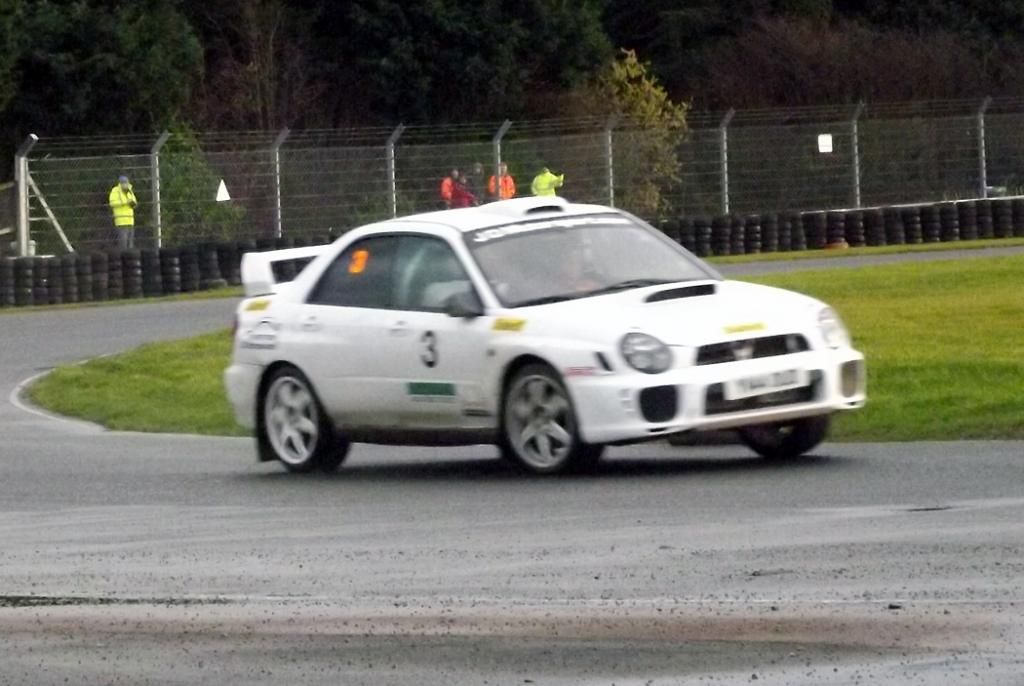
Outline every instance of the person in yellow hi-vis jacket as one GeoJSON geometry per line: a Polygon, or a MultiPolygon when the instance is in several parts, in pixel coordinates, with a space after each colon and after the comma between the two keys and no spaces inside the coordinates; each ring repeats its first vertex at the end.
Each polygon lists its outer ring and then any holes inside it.
{"type": "Polygon", "coordinates": [[[531,189],[534,196],[552,196],[556,195],[555,189],[561,187],[564,181],[564,174],[556,175],[550,171],[548,167],[544,167],[541,172],[532,180],[531,189]]]}
{"type": "Polygon", "coordinates": [[[109,194],[109,203],[113,216],[114,226],[118,236],[118,245],[121,250],[133,248],[134,239],[134,211],[138,203],[131,184],[127,176],[121,174],[117,184],[111,190],[109,194]]]}

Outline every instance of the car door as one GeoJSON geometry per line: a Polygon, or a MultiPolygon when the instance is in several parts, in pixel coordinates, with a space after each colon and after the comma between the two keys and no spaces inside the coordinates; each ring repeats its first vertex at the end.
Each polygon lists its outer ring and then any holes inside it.
{"type": "Polygon", "coordinates": [[[412,428],[474,428],[492,424],[482,390],[488,359],[487,350],[491,334],[489,317],[451,317],[445,312],[452,298],[461,296],[479,304],[479,297],[460,259],[447,241],[437,236],[408,234],[402,236],[398,250],[394,320],[391,326],[391,336],[396,356],[390,370],[394,375],[394,382],[402,396],[400,424],[412,428]]]}
{"type": "Polygon", "coordinates": [[[293,357],[310,378],[330,416],[339,424],[351,427],[370,427],[393,426],[398,420],[399,408],[405,396],[389,381],[394,360],[401,352],[397,349],[401,339],[393,329],[396,319],[394,307],[394,277],[399,241],[398,236],[388,235],[362,238],[346,248],[326,269],[310,292],[291,325],[293,357]]]}

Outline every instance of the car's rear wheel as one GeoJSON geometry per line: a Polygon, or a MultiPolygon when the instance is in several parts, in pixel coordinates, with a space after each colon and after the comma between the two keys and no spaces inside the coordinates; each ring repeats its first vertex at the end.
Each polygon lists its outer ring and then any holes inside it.
{"type": "Polygon", "coordinates": [[[603,454],[604,446],[587,444],[580,439],[575,411],[566,388],[554,370],[544,364],[529,364],[520,369],[508,383],[503,403],[502,429],[499,446],[504,456],[512,459],[532,473],[549,474],[587,470],[595,465],[603,454]]]}
{"type": "Polygon", "coordinates": [[[302,473],[314,471],[334,472],[347,456],[350,444],[340,436],[326,415],[310,383],[299,370],[291,366],[285,366],[274,370],[264,386],[265,390],[261,399],[261,417],[257,439],[262,457],[279,460],[289,471],[302,473]]]}
{"type": "Polygon", "coordinates": [[[745,427],[739,430],[740,437],[744,444],[765,458],[776,460],[791,459],[803,455],[820,444],[827,436],[831,419],[829,415],[823,415],[786,422],[745,427]]]}

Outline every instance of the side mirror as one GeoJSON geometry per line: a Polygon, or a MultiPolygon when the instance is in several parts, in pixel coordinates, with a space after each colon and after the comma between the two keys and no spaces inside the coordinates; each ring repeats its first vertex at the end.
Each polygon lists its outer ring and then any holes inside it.
{"type": "Polygon", "coordinates": [[[449,316],[454,318],[473,319],[484,315],[484,309],[482,304],[474,292],[470,290],[455,294],[448,299],[445,304],[445,313],[449,316]]]}

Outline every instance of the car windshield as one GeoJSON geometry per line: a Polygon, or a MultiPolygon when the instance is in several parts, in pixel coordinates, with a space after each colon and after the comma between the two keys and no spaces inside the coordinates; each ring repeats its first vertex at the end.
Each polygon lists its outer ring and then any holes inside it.
{"type": "Polygon", "coordinates": [[[506,307],[520,307],[587,297],[651,285],[694,280],[720,278],[714,271],[654,229],[637,223],[622,215],[593,215],[566,219],[533,221],[478,230],[466,234],[467,244],[497,297],[506,307]]]}

